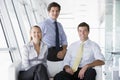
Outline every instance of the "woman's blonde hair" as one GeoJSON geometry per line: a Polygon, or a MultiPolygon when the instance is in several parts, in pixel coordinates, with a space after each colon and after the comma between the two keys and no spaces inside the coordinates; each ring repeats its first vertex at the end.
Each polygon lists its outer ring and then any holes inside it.
{"type": "MultiPolygon", "coordinates": [[[[30,34],[31,34],[32,29],[35,27],[39,29],[40,31],[41,32],[42,32],[39,26],[35,25],[31,27],[30,30],[30,34]]],[[[32,37],[30,36],[30,42],[32,39],[32,37]]],[[[42,36],[42,33],[41,34],[42,36]]],[[[41,42],[41,39],[40,40],[41,42]]]]}

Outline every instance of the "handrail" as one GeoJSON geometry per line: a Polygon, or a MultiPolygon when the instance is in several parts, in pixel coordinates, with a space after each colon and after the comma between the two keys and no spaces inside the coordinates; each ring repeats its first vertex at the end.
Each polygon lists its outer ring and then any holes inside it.
{"type": "Polygon", "coordinates": [[[0,52],[3,51],[12,51],[17,49],[14,47],[10,47],[12,48],[0,48],[0,52]]]}
{"type": "Polygon", "coordinates": [[[120,52],[111,52],[111,54],[118,55],[120,55],[120,52]]]}

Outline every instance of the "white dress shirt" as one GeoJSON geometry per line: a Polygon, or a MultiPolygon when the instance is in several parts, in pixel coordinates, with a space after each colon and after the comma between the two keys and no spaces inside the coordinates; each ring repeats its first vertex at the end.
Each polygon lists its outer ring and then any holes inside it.
{"type": "Polygon", "coordinates": [[[35,49],[32,41],[30,42],[29,43],[24,45],[22,51],[21,55],[22,57],[22,70],[27,70],[33,66],[38,64],[41,63],[42,63],[47,67],[46,63],[47,59],[47,51],[48,53],[47,49],[47,45],[41,41],[40,51],[39,56],[37,53],[35,49]]]}
{"type": "MultiPolygon", "coordinates": [[[[87,39],[84,43],[83,54],[80,62],[79,67],[82,67],[87,64],[91,63],[95,60],[100,60],[104,61],[105,59],[102,53],[101,52],[100,47],[94,42],[88,39],[88,41],[87,39]]],[[[62,66],[69,65],[71,68],[73,66],[74,62],[75,59],[79,48],[80,48],[81,41],[77,41],[75,42],[69,46],[68,50],[67,51],[66,55],[64,59],[64,65],[62,66]]]]}

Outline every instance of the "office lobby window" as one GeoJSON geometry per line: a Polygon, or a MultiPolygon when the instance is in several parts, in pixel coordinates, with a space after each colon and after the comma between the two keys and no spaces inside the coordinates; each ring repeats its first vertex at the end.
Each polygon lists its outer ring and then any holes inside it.
{"type": "Polygon", "coordinates": [[[68,42],[68,46],[73,42],[79,40],[77,29],[78,24],[82,22],[87,22],[90,26],[90,31],[89,38],[99,44],[103,54],[104,54],[106,60],[106,64],[105,65],[102,69],[103,69],[103,80],[112,80],[113,76],[112,70],[110,70],[113,65],[113,56],[115,59],[114,66],[118,66],[119,64],[118,60],[120,56],[120,55],[111,55],[112,50],[113,51],[120,51],[120,24],[120,0],[71,0],[0,0],[0,76],[1,74],[0,79],[8,80],[5,73],[2,73],[5,67],[7,69],[12,62],[22,58],[21,57],[20,52],[21,54],[21,48],[25,43],[29,42],[29,31],[31,27],[32,26],[37,24],[42,21],[48,17],[47,10],[47,6],[49,3],[54,1],[59,3],[61,6],[61,10],[60,14],[58,18],[58,21],[62,23],[64,29],[67,36],[68,42]]]}
{"type": "Polygon", "coordinates": [[[0,79],[6,80],[10,80],[8,78],[8,69],[11,64],[16,61],[21,59],[21,48],[25,43],[29,42],[29,31],[30,27],[45,19],[46,15],[46,3],[40,0],[32,1],[34,0],[0,0],[0,76],[1,74],[0,79]]]}

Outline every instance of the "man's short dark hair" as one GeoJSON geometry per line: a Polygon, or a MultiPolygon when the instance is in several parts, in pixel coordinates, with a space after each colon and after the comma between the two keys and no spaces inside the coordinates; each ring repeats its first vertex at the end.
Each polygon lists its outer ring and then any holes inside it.
{"type": "Polygon", "coordinates": [[[85,22],[80,23],[78,26],[78,30],[79,28],[80,27],[87,27],[87,28],[89,32],[89,25],[85,22]]]}
{"type": "Polygon", "coordinates": [[[58,7],[60,12],[61,8],[61,7],[58,3],[54,2],[53,2],[49,4],[47,10],[50,11],[51,9],[51,7],[58,7]]]}

